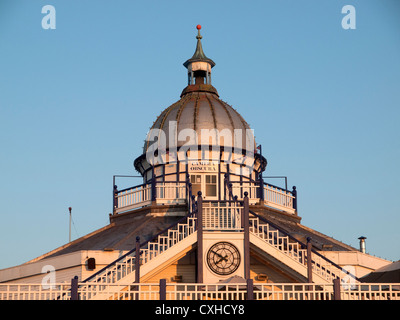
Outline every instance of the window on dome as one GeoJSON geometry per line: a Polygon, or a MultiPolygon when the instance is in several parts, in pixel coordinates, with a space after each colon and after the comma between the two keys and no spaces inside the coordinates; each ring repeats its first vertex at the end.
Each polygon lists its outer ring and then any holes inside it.
{"type": "Polygon", "coordinates": [[[194,174],[196,175],[191,175],[190,178],[192,186],[192,194],[197,196],[199,190],[200,192],[201,190],[201,177],[203,177],[199,174],[194,174]]]}
{"type": "Polygon", "coordinates": [[[206,196],[211,197],[216,197],[217,195],[217,182],[216,175],[207,175],[205,176],[206,180],[206,196]]]}

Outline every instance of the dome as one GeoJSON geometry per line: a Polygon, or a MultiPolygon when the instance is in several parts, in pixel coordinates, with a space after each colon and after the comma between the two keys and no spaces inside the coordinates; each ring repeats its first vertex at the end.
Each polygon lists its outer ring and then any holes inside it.
{"type": "MultiPolygon", "coordinates": [[[[254,145],[254,141],[249,141],[253,136],[249,125],[237,111],[228,104],[220,99],[216,89],[212,86],[208,84],[194,84],[186,87],[182,92],[181,99],[164,110],[158,117],[150,129],[149,133],[155,129],[160,129],[165,133],[166,149],[170,149],[171,135],[172,135],[171,128],[177,132],[176,147],[178,148],[188,143],[189,139],[189,135],[193,134],[194,141],[195,145],[201,145],[205,144],[229,147],[237,147],[241,149],[245,149],[247,145],[254,145]]],[[[144,146],[143,153],[145,153],[153,142],[152,139],[146,139],[144,146]]]]}
{"type": "MultiPolygon", "coordinates": [[[[201,26],[198,26],[197,45],[193,56],[183,64],[187,70],[188,84],[181,94],[179,100],[161,112],[149,130],[144,143],[143,152],[134,162],[136,170],[142,173],[154,164],[161,161],[165,163],[170,161],[162,157],[169,153],[168,159],[174,159],[174,154],[178,157],[192,157],[192,150],[194,155],[199,150],[209,150],[221,152],[220,160],[224,152],[224,159],[237,160],[242,158],[253,159],[256,146],[253,131],[245,120],[232,106],[220,99],[217,90],[211,85],[211,70],[216,63],[205,55],[202,48],[200,30],[201,26]],[[154,158],[163,159],[158,161],[154,158]]],[[[266,162],[261,155],[262,161],[262,167],[265,168],[266,162]]],[[[204,160],[203,155],[199,155],[199,160],[204,160]]],[[[214,160],[217,155],[213,153],[214,160]]]]}

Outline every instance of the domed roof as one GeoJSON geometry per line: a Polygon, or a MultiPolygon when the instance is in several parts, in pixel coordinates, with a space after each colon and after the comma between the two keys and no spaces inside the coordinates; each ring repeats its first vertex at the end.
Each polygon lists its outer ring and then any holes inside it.
{"type": "MultiPolygon", "coordinates": [[[[188,85],[182,92],[179,100],[161,112],[149,130],[143,148],[143,154],[134,161],[135,168],[142,174],[153,163],[153,155],[158,158],[158,150],[161,150],[161,155],[168,153],[173,156],[176,152],[190,150],[205,150],[211,146],[213,151],[217,149],[235,153],[248,156],[248,152],[254,153],[256,146],[253,132],[249,125],[235,109],[220,99],[217,91],[211,84],[211,69],[215,66],[215,62],[206,56],[203,51],[200,32],[202,26],[198,25],[197,45],[194,55],[183,64],[187,69],[188,85]],[[149,154],[150,160],[145,157],[149,154]]],[[[261,155],[263,167],[266,165],[266,161],[261,155]]]]}
{"type": "MultiPolygon", "coordinates": [[[[249,143],[255,146],[254,142],[245,140],[253,138],[248,124],[238,112],[228,104],[220,99],[216,89],[210,85],[204,84],[199,85],[190,85],[183,90],[180,100],[164,110],[158,117],[150,129],[149,133],[154,129],[161,129],[165,134],[167,151],[169,146],[172,125],[178,134],[176,148],[187,145],[187,135],[194,131],[195,144],[200,145],[205,144],[232,147],[238,146],[244,150],[249,143]],[[235,140],[235,137],[242,140],[235,140]],[[183,135],[179,136],[180,132],[183,135]]],[[[153,142],[146,139],[143,152],[144,154],[153,142]]]]}

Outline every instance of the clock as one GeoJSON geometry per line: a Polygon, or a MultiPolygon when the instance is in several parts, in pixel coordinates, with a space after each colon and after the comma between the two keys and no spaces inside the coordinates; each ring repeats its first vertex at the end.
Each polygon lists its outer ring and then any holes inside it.
{"type": "Polygon", "coordinates": [[[219,275],[229,275],[236,271],[240,264],[240,254],[238,249],[232,244],[228,242],[218,242],[211,247],[207,253],[207,263],[210,269],[215,273],[219,275]]]}

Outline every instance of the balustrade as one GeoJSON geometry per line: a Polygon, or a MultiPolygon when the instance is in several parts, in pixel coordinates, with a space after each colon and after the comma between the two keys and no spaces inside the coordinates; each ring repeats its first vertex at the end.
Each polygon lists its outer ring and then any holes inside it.
{"type": "Polygon", "coordinates": [[[145,184],[126,189],[119,191],[114,191],[114,212],[117,213],[134,209],[148,205],[150,205],[153,199],[152,194],[155,191],[155,195],[156,202],[165,204],[184,203],[186,200],[186,183],[166,182],[157,182],[155,185],[154,191],[151,184],[145,184]]]}
{"type": "Polygon", "coordinates": [[[260,184],[255,182],[245,181],[236,181],[230,182],[226,179],[224,184],[227,184],[228,198],[233,198],[233,196],[236,196],[238,200],[242,200],[246,191],[249,198],[249,203],[254,205],[255,204],[262,200],[264,205],[284,211],[291,214],[295,214],[297,209],[296,196],[295,186],[293,192],[265,183],[261,184],[264,186],[260,190],[260,184]]]}
{"type": "Polygon", "coordinates": [[[134,271],[136,267],[136,259],[140,258],[140,264],[145,264],[190,235],[196,231],[196,218],[194,215],[190,215],[181,219],[171,227],[163,231],[152,240],[144,243],[140,246],[139,254],[135,248],[124,255],[109,265],[90,277],[84,282],[97,283],[104,283],[106,284],[115,283],[134,271]]]}
{"type": "Polygon", "coordinates": [[[223,231],[232,230],[242,230],[241,222],[242,206],[240,206],[234,201],[230,202],[228,201],[224,202],[220,201],[216,202],[210,201],[212,202],[203,202],[203,226],[204,230],[218,230],[223,231]]]}
{"type": "MultiPolygon", "coordinates": [[[[137,186],[119,191],[114,189],[114,212],[118,213],[149,205],[155,200],[157,204],[181,204],[186,203],[191,207],[190,190],[190,184],[187,180],[186,182],[155,182],[153,186],[151,183],[137,186]]],[[[234,182],[228,183],[227,187],[228,194],[226,198],[232,200],[234,195],[239,200],[243,200],[245,191],[248,193],[249,203],[253,205],[263,200],[262,204],[296,215],[297,203],[295,187],[293,192],[268,184],[264,183],[261,190],[258,183],[246,181],[248,182],[234,182]]]]}
{"type": "MultiPolygon", "coordinates": [[[[250,232],[276,248],[289,257],[303,265],[306,265],[307,261],[307,252],[306,245],[293,238],[279,229],[279,228],[259,216],[253,212],[251,212],[252,216],[249,218],[250,232]]],[[[337,278],[341,278],[348,273],[342,269],[342,268],[318,253],[312,250],[312,259],[311,261],[312,271],[320,276],[330,282],[337,278]]],[[[355,281],[358,280],[355,276],[349,274],[355,281]]]]}
{"type": "MultiPolygon", "coordinates": [[[[159,283],[121,283],[117,284],[87,283],[78,283],[77,294],[80,300],[96,299],[100,294],[105,294],[109,300],[159,300],[163,294],[166,300],[245,300],[251,296],[256,300],[335,300],[335,285],[331,283],[324,284],[308,283],[266,283],[254,282],[253,289],[251,293],[245,283],[212,283],[208,284],[190,283],[172,283],[168,282],[164,288],[165,292],[161,294],[162,289],[159,283]]],[[[0,300],[71,300],[71,285],[63,283],[54,285],[53,289],[43,289],[40,284],[0,284],[0,300]]],[[[343,300],[400,300],[399,283],[364,283],[347,287],[342,284],[340,288],[336,288],[339,292],[336,298],[343,300]]]]}

